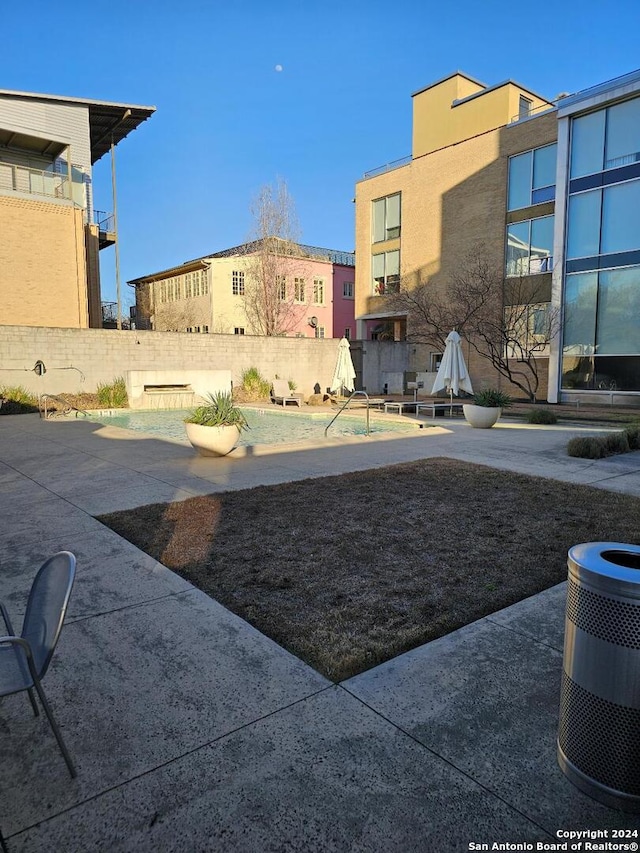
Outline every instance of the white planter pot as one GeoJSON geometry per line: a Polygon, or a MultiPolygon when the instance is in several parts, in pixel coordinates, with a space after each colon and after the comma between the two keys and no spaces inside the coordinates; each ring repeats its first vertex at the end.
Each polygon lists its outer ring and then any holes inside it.
{"type": "Polygon", "coordinates": [[[187,437],[194,448],[203,456],[214,456],[218,457],[226,455],[234,448],[238,441],[241,431],[235,426],[206,426],[190,423],[185,423],[187,437]]]}
{"type": "Polygon", "coordinates": [[[502,409],[498,407],[485,407],[472,404],[464,404],[463,409],[464,415],[469,424],[474,428],[478,428],[482,429],[491,428],[498,420],[501,414],[502,409]]]}

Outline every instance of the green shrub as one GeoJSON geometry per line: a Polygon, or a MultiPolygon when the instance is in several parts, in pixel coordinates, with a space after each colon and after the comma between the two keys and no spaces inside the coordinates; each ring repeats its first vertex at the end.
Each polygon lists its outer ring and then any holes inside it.
{"type": "Polygon", "coordinates": [[[219,392],[219,393],[206,395],[209,402],[194,409],[184,422],[205,426],[237,426],[240,431],[249,428],[243,412],[235,405],[231,394],[219,392]]]}
{"type": "Polygon", "coordinates": [[[97,395],[100,406],[107,408],[124,408],[128,407],[128,398],[125,381],[124,377],[118,377],[111,383],[98,384],[97,389],[97,395]]]}
{"type": "Polygon", "coordinates": [[[624,430],[617,432],[611,433],[603,437],[604,446],[608,456],[610,455],[629,452],[630,448],[628,438],[624,430]]]}
{"type": "Polygon", "coordinates": [[[567,448],[568,455],[572,457],[591,459],[601,459],[608,455],[604,443],[600,438],[593,436],[581,436],[572,438],[568,443],[567,448]]]}
{"type": "Polygon", "coordinates": [[[0,410],[0,414],[20,414],[38,412],[38,397],[22,386],[0,386],[0,398],[3,401],[0,410]]]}
{"type": "Polygon", "coordinates": [[[627,438],[630,450],[640,450],[640,425],[632,425],[625,428],[624,432],[627,438]]]}
{"type": "Polygon", "coordinates": [[[261,400],[268,399],[270,395],[271,385],[269,381],[264,379],[256,367],[251,367],[242,372],[241,383],[241,388],[243,399],[248,400],[261,400]]]}
{"type": "Polygon", "coordinates": [[[512,403],[511,397],[498,389],[488,388],[480,391],[475,394],[473,400],[473,404],[483,407],[496,408],[494,407],[505,408],[511,407],[512,403]]]}
{"type": "Polygon", "coordinates": [[[557,423],[558,419],[555,413],[547,409],[533,409],[525,414],[525,421],[530,424],[545,424],[549,425],[557,423]]]}

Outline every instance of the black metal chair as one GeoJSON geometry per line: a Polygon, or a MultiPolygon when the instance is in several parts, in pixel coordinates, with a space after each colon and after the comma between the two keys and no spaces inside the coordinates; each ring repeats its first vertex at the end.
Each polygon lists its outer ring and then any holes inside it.
{"type": "Polygon", "coordinates": [[[76,558],[71,552],[61,551],[50,558],[42,565],[33,582],[29,596],[21,636],[16,635],[5,607],[0,602],[0,612],[10,636],[0,636],[0,697],[27,690],[35,716],[39,715],[34,689],[38,695],[71,775],[76,777],[76,771],[40,682],[48,669],[61,632],[75,576],[76,558]]]}

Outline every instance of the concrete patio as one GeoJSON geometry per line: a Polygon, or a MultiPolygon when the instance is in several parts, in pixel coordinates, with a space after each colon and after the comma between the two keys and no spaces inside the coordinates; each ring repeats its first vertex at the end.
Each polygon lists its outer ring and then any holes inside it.
{"type": "Polygon", "coordinates": [[[583,426],[536,427],[506,422],[490,430],[473,430],[455,418],[410,436],[327,442],[325,446],[214,460],[199,458],[187,447],[81,421],[45,421],[29,415],[0,417],[0,505],[4,530],[0,545],[0,597],[19,623],[31,581],[42,560],[63,547],[78,555],[78,573],[61,642],[44,684],[79,773],[72,781],[44,717],[34,718],[25,694],[8,697],[0,705],[1,780],[0,825],[10,851],[92,851],[463,851],[472,843],[558,841],[558,830],[640,828],[640,819],[613,811],[579,793],[558,770],[555,756],[564,619],[564,583],[335,686],[239,618],[103,526],[93,515],[148,503],[369,468],[428,457],[445,456],[640,496],[640,452],[594,461],[568,458],[566,440],[591,428],[583,426]]]}

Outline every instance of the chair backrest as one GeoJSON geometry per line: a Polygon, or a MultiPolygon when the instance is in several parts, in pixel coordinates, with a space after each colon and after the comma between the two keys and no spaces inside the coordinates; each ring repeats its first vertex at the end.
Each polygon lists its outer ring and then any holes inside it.
{"type": "Polygon", "coordinates": [[[48,667],[60,635],[75,576],[76,558],[71,552],[61,551],[49,558],[39,570],[33,582],[30,592],[23,624],[22,637],[29,642],[32,652],[36,671],[39,678],[43,677],[48,667]]]}
{"type": "Polygon", "coordinates": [[[274,379],[272,383],[273,391],[274,396],[278,398],[291,397],[291,392],[289,386],[288,381],[283,379],[274,379]]]}

